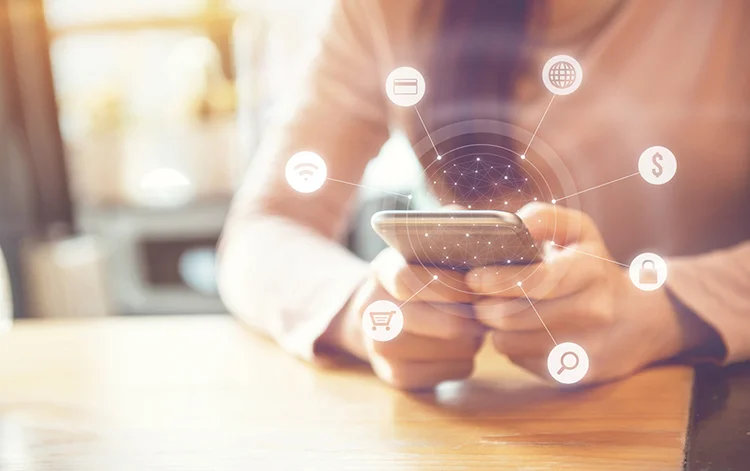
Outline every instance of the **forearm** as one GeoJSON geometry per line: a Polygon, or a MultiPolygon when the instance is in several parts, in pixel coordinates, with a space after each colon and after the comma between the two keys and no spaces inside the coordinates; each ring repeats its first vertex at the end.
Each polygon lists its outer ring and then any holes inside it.
{"type": "Polygon", "coordinates": [[[222,297],[230,312],[250,325],[272,337],[285,349],[307,360],[314,359],[313,347],[316,341],[326,330],[337,313],[341,311],[353,293],[367,276],[368,265],[337,243],[287,218],[260,214],[235,222],[227,226],[220,248],[219,287],[222,297]]]}
{"type": "Polygon", "coordinates": [[[687,361],[703,361],[708,360],[721,361],[726,354],[720,337],[712,327],[689,309],[666,288],[648,292],[635,289],[631,290],[632,296],[628,301],[627,315],[643,316],[643,322],[649,326],[638,334],[639,341],[649,344],[653,353],[647,363],[678,358],[687,361]],[[644,332],[651,336],[644,339],[644,332]]]}
{"type": "Polygon", "coordinates": [[[726,349],[725,362],[732,362],[750,359],[750,241],[737,246],[698,256],[676,258],[669,261],[669,270],[667,287],[678,303],[709,326],[717,333],[726,349]]]}

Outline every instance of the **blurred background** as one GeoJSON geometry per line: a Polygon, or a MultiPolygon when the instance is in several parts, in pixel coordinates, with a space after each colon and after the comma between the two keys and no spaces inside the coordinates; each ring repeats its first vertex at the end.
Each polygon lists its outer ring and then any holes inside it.
{"type": "MultiPolygon", "coordinates": [[[[223,312],[214,279],[215,248],[231,197],[255,151],[269,117],[313,56],[333,1],[329,0],[0,0],[0,273],[0,317],[50,317],[223,312]]],[[[381,175],[401,175],[402,181],[381,182],[383,186],[406,186],[420,170],[417,165],[394,172],[387,165],[387,155],[411,150],[404,139],[397,137],[384,148],[386,165],[377,167],[381,175]]],[[[373,241],[352,239],[349,244],[367,258],[373,241]]],[[[363,206],[382,195],[363,195],[363,206]]],[[[392,160],[403,167],[404,158],[392,160]]]]}

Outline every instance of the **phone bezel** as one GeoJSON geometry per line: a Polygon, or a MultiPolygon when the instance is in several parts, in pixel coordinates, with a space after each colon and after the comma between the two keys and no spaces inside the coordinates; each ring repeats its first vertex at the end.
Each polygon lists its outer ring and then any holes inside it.
{"type": "Polygon", "coordinates": [[[400,210],[390,210],[377,212],[372,218],[371,222],[373,229],[383,228],[388,225],[398,227],[412,227],[442,225],[449,227],[468,227],[467,224],[489,227],[501,227],[516,230],[524,230],[525,226],[519,217],[513,213],[493,210],[468,210],[446,211],[422,211],[400,210]]]}
{"type": "Polygon", "coordinates": [[[537,247],[523,221],[516,214],[500,211],[472,210],[450,211],[418,211],[391,210],[378,212],[370,219],[374,231],[390,246],[398,251],[411,263],[419,263],[426,266],[448,267],[454,270],[466,270],[478,266],[504,264],[528,264],[541,260],[542,256],[541,250],[537,247]],[[490,261],[479,259],[475,262],[462,256],[460,251],[454,254],[446,255],[440,252],[440,247],[416,242],[423,237],[427,237],[439,226],[443,238],[449,238],[451,247],[454,243],[460,244],[464,237],[479,236],[490,242],[497,242],[492,245],[498,252],[497,256],[490,257],[490,261]],[[504,253],[506,245],[510,251],[523,248],[523,252],[515,252],[511,257],[504,253]]]}

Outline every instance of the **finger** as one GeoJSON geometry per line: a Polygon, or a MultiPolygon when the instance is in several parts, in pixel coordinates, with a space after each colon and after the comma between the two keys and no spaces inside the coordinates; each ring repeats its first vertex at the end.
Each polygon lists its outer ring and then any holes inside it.
{"type": "Polygon", "coordinates": [[[440,339],[419,336],[402,331],[395,339],[385,342],[372,342],[371,350],[378,355],[393,361],[423,361],[427,362],[440,361],[446,361],[469,360],[473,358],[483,343],[483,337],[467,337],[459,338],[448,341],[440,339]]]}
{"type": "Polygon", "coordinates": [[[508,356],[509,360],[514,364],[519,367],[534,374],[535,375],[548,381],[554,382],[554,380],[550,374],[547,365],[547,357],[515,356],[508,356]]]}
{"type": "Polygon", "coordinates": [[[413,390],[431,388],[444,381],[468,378],[472,374],[474,365],[472,360],[468,360],[433,362],[392,362],[374,353],[370,359],[374,371],[385,382],[398,389],[407,390],[413,390]]]}
{"type": "Polygon", "coordinates": [[[415,302],[411,301],[401,307],[404,319],[403,330],[419,336],[436,338],[446,340],[452,340],[467,337],[473,338],[484,334],[487,329],[474,319],[473,309],[470,305],[415,302]]]}
{"type": "Polygon", "coordinates": [[[561,388],[575,388],[600,383],[609,380],[614,379],[614,377],[600,376],[595,371],[589,370],[585,376],[578,382],[571,384],[563,384],[559,382],[551,375],[547,366],[547,357],[509,357],[509,360],[514,364],[530,372],[549,383],[557,386],[561,388]]]}
{"type": "Polygon", "coordinates": [[[599,279],[603,279],[607,268],[606,263],[593,254],[606,252],[603,246],[597,247],[593,244],[556,249],[547,254],[543,262],[537,264],[524,266],[500,266],[479,268],[469,272],[466,278],[467,285],[475,293],[505,298],[515,298],[527,296],[532,299],[555,299],[578,293],[588,288],[599,279]]]}
{"type": "Polygon", "coordinates": [[[545,329],[540,331],[520,332],[515,332],[493,331],[491,337],[493,345],[497,351],[510,357],[542,357],[546,358],[554,347],[555,343],[545,329]]]}
{"type": "Polygon", "coordinates": [[[467,303],[472,301],[475,297],[470,291],[465,282],[465,275],[437,268],[427,268],[420,265],[410,264],[395,249],[387,248],[380,253],[372,263],[378,280],[391,296],[401,301],[414,300],[441,302],[462,302],[467,303]]]}
{"type": "Polygon", "coordinates": [[[525,205],[517,213],[528,229],[533,238],[540,243],[547,241],[554,241],[558,244],[565,245],[595,240],[601,240],[601,236],[593,220],[583,212],[561,206],[535,202],[525,205]]]}
{"type": "Polygon", "coordinates": [[[531,306],[528,300],[524,298],[510,299],[487,297],[474,304],[474,316],[476,320],[491,329],[508,331],[519,330],[536,330],[536,327],[542,327],[535,314],[531,312],[532,319],[528,319],[531,306]],[[517,329],[509,328],[512,326],[521,325],[521,323],[528,324],[530,328],[526,329],[517,329]],[[533,321],[537,321],[535,325],[533,321]]]}
{"type": "Polygon", "coordinates": [[[526,299],[504,300],[486,298],[475,304],[475,317],[477,321],[495,330],[507,332],[544,331],[545,327],[555,334],[565,334],[569,332],[576,332],[601,326],[611,320],[606,314],[610,310],[595,307],[600,302],[582,294],[549,301],[530,302],[526,299]]]}
{"type": "MultiPolygon", "coordinates": [[[[563,384],[557,381],[550,372],[547,363],[547,356],[513,355],[509,355],[508,358],[514,364],[534,374],[550,383],[563,388],[578,387],[600,383],[625,376],[633,371],[632,369],[610,368],[612,367],[603,368],[601,364],[612,366],[612,364],[606,361],[601,362],[597,360],[591,363],[589,369],[581,380],[573,384],[563,384]]],[[[575,341],[588,350],[586,338],[575,341]]]]}

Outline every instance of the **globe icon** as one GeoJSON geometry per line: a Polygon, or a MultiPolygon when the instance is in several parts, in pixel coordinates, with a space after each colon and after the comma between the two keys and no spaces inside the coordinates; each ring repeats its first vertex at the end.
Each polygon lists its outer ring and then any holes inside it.
{"type": "Polygon", "coordinates": [[[566,61],[558,61],[551,66],[548,74],[550,82],[552,85],[560,89],[565,89],[573,85],[576,79],[576,71],[573,65],[566,61]]]}

